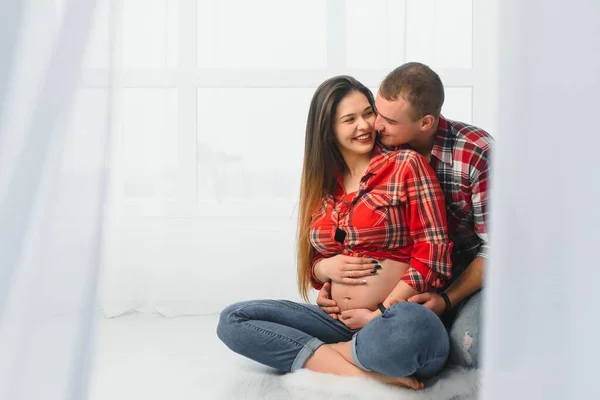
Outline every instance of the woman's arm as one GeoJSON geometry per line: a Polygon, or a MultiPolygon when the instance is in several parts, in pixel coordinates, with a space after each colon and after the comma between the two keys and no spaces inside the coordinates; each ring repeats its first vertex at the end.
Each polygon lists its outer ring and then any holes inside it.
{"type": "Polygon", "coordinates": [[[424,292],[433,287],[441,287],[445,281],[451,276],[451,256],[452,244],[448,238],[444,195],[434,171],[427,163],[424,157],[416,153],[412,152],[403,162],[400,175],[400,194],[405,221],[408,225],[413,243],[413,248],[410,261],[410,266],[398,284],[383,303],[386,307],[398,301],[404,301],[416,294],[424,292]]]}
{"type": "Polygon", "coordinates": [[[392,291],[386,298],[382,303],[386,309],[392,305],[398,302],[405,301],[409,298],[419,293],[419,292],[405,282],[401,280],[392,291]]]}
{"type": "Polygon", "coordinates": [[[325,258],[325,257],[315,252],[315,254],[312,259],[310,273],[311,271],[311,282],[314,289],[319,290],[324,286],[322,285],[330,280],[325,274],[321,265],[320,264],[325,258]]]}

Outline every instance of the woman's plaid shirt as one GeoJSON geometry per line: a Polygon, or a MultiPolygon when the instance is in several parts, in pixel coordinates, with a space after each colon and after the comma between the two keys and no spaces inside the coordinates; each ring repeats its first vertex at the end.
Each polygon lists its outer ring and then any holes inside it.
{"type": "MultiPolygon", "coordinates": [[[[313,215],[310,233],[310,241],[315,251],[312,266],[321,259],[341,254],[360,257],[370,257],[381,260],[390,259],[411,264],[402,280],[421,293],[432,287],[440,288],[451,275],[451,256],[452,244],[448,238],[445,210],[444,196],[434,171],[424,158],[413,150],[406,149],[393,151],[384,148],[377,144],[374,149],[370,164],[360,183],[358,191],[345,194],[340,176],[335,193],[325,198],[321,209],[313,215]],[[342,242],[336,241],[336,231],[340,240],[339,229],[345,232],[342,242]]],[[[312,286],[319,290],[322,285],[312,272],[312,286]]]]}

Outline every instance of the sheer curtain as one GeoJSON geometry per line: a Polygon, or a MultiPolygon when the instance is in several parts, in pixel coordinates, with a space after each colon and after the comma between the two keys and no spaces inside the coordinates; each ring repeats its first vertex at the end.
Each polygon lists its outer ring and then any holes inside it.
{"type": "Polygon", "coordinates": [[[96,0],[70,0],[62,2],[47,0],[3,1],[0,6],[0,160],[0,398],[13,400],[30,399],[80,399],[85,397],[92,336],[102,232],[102,224],[108,166],[111,92],[109,63],[98,73],[95,88],[84,88],[81,84],[81,72],[90,52],[88,47],[91,27],[98,23],[96,0]]]}
{"type": "Polygon", "coordinates": [[[598,200],[600,196],[600,179],[597,154],[600,144],[596,122],[599,107],[600,77],[600,4],[597,0],[543,1],[504,0],[500,2],[499,105],[499,137],[495,151],[492,199],[492,246],[491,264],[486,273],[485,341],[483,399],[600,399],[600,389],[597,380],[600,351],[597,292],[600,272],[596,251],[600,245],[598,200]]]}
{"type": "MultiPolygon", "coordinates": [[[[245,58],[250,65],[231,71],[230,54],[211,34],[228,31],[226,16],[244,2],[104,0],[23,0],[0,2],[0,324],[0,399],[78,399],[85,398],[104,223],[112,221],[111,251],[107,252],[104,311],[111,316],[136,308],[172,314],[212,312],[241,297],[287,296],[293,292],[293,215],[296,193],[288,178],[298,175],[299,150],[277,154],[296,168],[280,172],[276,189],[260,177],[271,171],[250,139],[233,144],[216,135],[233,132],[276,143],[283,137],[301,138],[306,104],[315,85],[332,74],[352,73],[374,88],[387,70],[406,59],[421,58],[441,70],[443,80],[451,87],[447,112],[485,127],[492,121],[498,120],[492,211],[493,253],[487,275],[484,398],[528,398],[532,399],[597,398],[600,394],[594,378],[599,355],[596,290],[599,213],[595,206],[600,190],[595,152],[600,144],[593,126],[600,86],[600,27],[596,20],[600,7],[596,0],[549,1],[506,0],[500,3],[499,114],[493,119],[480,96],[495,69],[493,49],[485,51],[485,18],[473,24],[478,35],[471,37],[469,28],[458,33],[469,45],[459,53],[471,57],[452,60],[441,44],[451,34],[443,29],[450,2],[410,1],[363,2],[309,1],[314,14],[331,18],[317,20],[327,38],[326,46],[307,47],[308,54],[328,47],[331,53],[317,53],[305,70],[291,68],[284,60],[269,70],[270,60],[245,58]],[[154,40],[145,40],[146,48],[126,39],[115,58],[131,68],[124,77],[114,77],[111,35],[121,7],[153,3],[159,21],[167,14],[163,40],[179,37],[180,51],[149,58],[154,40]],[[368,11],[389,40],[375,43],[386,55],[384,64],[374,65],[361,56],[361,33],[349,30],[368,11]],[[142,136],[114,136],[113,81],[118,81],[123,116],[118,132],[137,132],[142,136]],[[157,122],[145,106],[159,103],[164,130],[153,131],[148,145],[138,120],[148,117],[148,130],[157,122]],[[232,127],[226,113],[212,119],[234,97],[238,110],[247,105],[246,122],[232,127]],[[284,115],[276,127],[262,130],[272,113],[251,108],[255,103],[268,104],[284,115]],[[250,205],[235,201],[234,185],[254,183],[250,205]],[[105,213],[107,177],[115,177],[112,209],[105,213]],[[266,240],[281,252],[268,258],[254,248],[266,240]],[[402,33],[389,15],[406,16],[409,23],[402,33]],[[206,36],[204,42],[191,38],[200,19],[206,36]],[[113,149],[119,173],[108,173],[113,149]],[[174,131],[178,140],[174,144],[162,133],[174,131]],[[260,188],[270,188],[270,197],[260,199],[260,188]],[[213,57],[207,65],[200,62],[205,51],[213,57]],[[286,114],[287,109],[302,109],[297,115],[286,114]],[[430,24],[415,23],[418,14],[430,24]],[[134,108],[130,122],[124,112],[134,108]],[[255,278],[257,270],[268,278],[255,278]],[[448,7],[436,14],[435,6],[448,7]]],[[[454,1],[480,18],[487,13],[482,1],[454,1]]],[[[283,48],[268,48],[260,54],[265,58],[283,48]]]]}

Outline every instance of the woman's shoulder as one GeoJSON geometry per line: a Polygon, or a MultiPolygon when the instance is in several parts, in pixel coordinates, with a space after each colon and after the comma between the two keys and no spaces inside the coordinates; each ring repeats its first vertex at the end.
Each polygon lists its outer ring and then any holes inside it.
{"type": "Polygon", "coordinates": [[[398,148],[392,150],[391,157],[396,160],[400,161],[409,160],[416,160],[421,161],[425,159],[421,154],[414,150],[410,148],[398,148]]]}
{"type": "Polygon", "coordinates": [[[423,163],[427,162],[425,158],[415,150],[408,148],[401,148],[399,147],[391,149],[387,148],[380,144],[378,144],[378,148],[377,150],[381,155],[385,156],[387,160],[388,168],[404,168],[408,166],[412,166],[423,163]]]}

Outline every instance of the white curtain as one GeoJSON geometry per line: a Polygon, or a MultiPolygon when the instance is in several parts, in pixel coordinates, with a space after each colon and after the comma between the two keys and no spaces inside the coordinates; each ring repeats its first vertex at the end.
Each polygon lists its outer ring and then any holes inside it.
{"type": "Polygon", "coordinates": [[[600,87],[600,2],[593,0],[548,1],[544,0],[504,0],[500,2],[499,105],[499,134],[494,159],[494,177],[492,193],[492,235],[493,249],[491,264],[486,273],[485,341],[483,399],[600,399],[600,387],[596,381],[600,356],[598,293],[600,266],[596,251],[600,246],[598,200],[600,196],[600,176],[598,172],[598,150],[600,146],[597,124],[600,87]]]}
{"type": "MultiPolygon", "coordinates": [[[[492,259],[486,274],[484,399],[524,398],[531,399],[599,398],[600,390],[595,383],[596,360],[600,359],[596,299],[598,271],[594,250],[599,246],[600,213],[595,209],[600,190],[595,154],[600,143],[595,127],[600,81],[600,26],[596,19],[600,12],[597,0],[530,1],[506,0],[500,2],[499,106],[492,201],[492,259]]],[[[120,218],[104,213],[113,124],[110,45],[103,61],[86,68],[85,86],[79,78],[90,52],[89,41],[97,12],[103,12],[104,33],[114,31],[112,1],[76,0],[11,0],[0,2],[0,252],[0,399],[84,399],[93,335],[96,292],[105,221],[120,218]]],[[[214,217],[198,208],[179,210],[185,202],[169,208],[165,199],[140,211],[145,221],[129,233],[134,236],[145,229],[146,239],[137,244],[156,265],[152,276],[144,275],[144,258],[136,260],[126,276],[115,273],[106,279],[120,300],[108,299],[113,316],[144,304],[167,315],[216,309],[243,295],[238,290],[256,284],[271,297],[293,293],[293,219],[284,201],[263,204],[263,210],[241,228],[233,217],[228,225],[214,220],[198,230],[193,221],[214,217]],[[262,226],[283,250],[276,260],[254,250],[253,223],[262,226]],[[172,255],[185,248],[194,261],[152,257],[161,251],[148,245],[164,243],[167,231],[172,255]],[[173,281],[168,263],[179,261],[189,269],[173,281]],[[263,212],[273,212],[275,203],[280,220],[267,222],[263,212]],[[224,267],[232,253],[243,262],[230,269],[224,267]],[[186,293],[171,284],[187,280],[186,293]],[[221,291],[228,291],[207,307],[203,306],[221,291]],[[188,252],[200,244],[201,250],[188,252]]],[[[213,99],[211,76],[198,78],[187,87],[167,73],[160,76],[146,70],[139,79],[145,86],[178,87],[177,101],[182,103],[178,149],[184,167],[199,168],[189,154],[208,157],[197,162],[224,162],[236,171],[244,155],[244,144],[239,144],[238,159],[216,145],[206,151],[189,117],[197,118],[195,107],[212,105],[187,99],[213,99]]],[[[305,71],[298,83],[294,107],[300,107],[310,98],[311,88],[326,76],[343,72],[343,52],[324,57],[333,62],[331,70],[305,71]]],[[[196,1],[179,0],[178,35],[194,30],[196,1]]],[[[285,73],[274,74],[246,75],[257,79],[260,88],[278,84],[285,89],[285,73]]],[[[189,191],[189,174],[178,178],[173,191],[180,200],[203,195],[189,191]]],[[[222,86],[239,94],[244,71],[237,76],[215,75],[222,86]]],[[[194,70],[194,54],[181,51],[177,59],[183,72],[194,70]]],[[[365,82],[373,88],[390,65],[366,72],[365,82]]],[[[288,97],[277,89],[259,94],[265,100],[288,97]]],[[[345,40],[332,31],[329,44],[334,48],[345,40]]],[[[326,6],[334,17],[339,3],[329,1],[326,6]]],[[[130,218],[136,218],[137,203],[129,203],[130,218]]],[[[232,178],[230,169],[218,170],[222,179],[232,178]]],[[[442,76],[452,82],[451,64],[442,76]]],[[[226,91],[217,93],[229,102],[232,98],[226,91]]],[[[134,103],[145,96],[122,97],[134,103]]],[[[407,14],[420,2],[408,2],[407,14]]],[[[462,74],[454,79],[457,87],[463,82],[462,74]]],[[[481,11],[481,2],[473,2],[475,11],[481,11]]],[[[248,92],[248,99],[256,99],[256,92],[248,92]]],[[[222,212],[233,209],[225,201],[222,212]]],[[[144,253],[122,253],[135,258],[144,253]]],[[[195,41],[182,40],[196,49],[195,41]]]]}
{"type": "Polygon", "coordinates": [[[108,160],[110,119],[110,68],[99,73],[95,88],[83,88],[79,81],[96,9],[96,0],[55,1],[51,0],[10,0],[0,2],[0,149],[0,399],[20,400],[25,399],[85,399],[94,325],[95,305],[108,160]]]}

